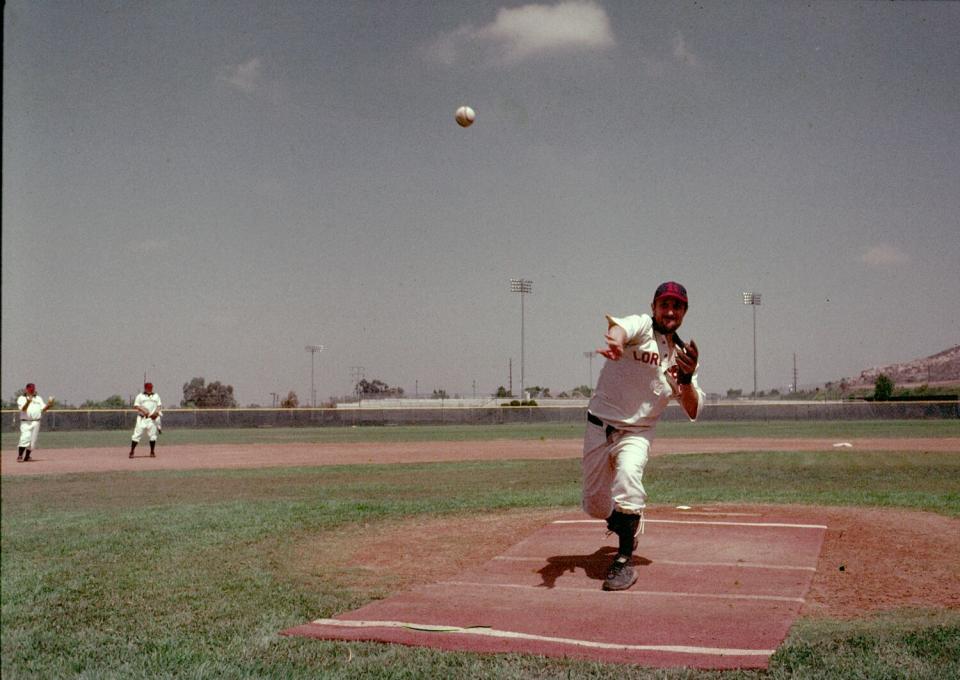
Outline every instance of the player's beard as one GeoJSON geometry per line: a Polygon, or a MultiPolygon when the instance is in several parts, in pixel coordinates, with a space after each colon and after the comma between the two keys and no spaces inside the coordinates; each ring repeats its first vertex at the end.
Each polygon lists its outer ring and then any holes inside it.
{"type": "Polygon", "coordinates": [[[674,333],[679,329],[680,326],[679,322],[673,330],[668,329],[663,326],[658,320],[654,319],[653,322],[653,326],[654,330],[662,335],[670,335],[674,333]]]}

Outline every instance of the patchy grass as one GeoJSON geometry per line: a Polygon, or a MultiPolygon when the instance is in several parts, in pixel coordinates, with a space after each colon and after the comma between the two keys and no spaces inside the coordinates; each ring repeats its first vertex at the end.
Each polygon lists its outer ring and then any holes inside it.
{"type": "MultiPolygon", "coordinates": [[[[547,513],[575,508],[579,500],[579,461],[571,460],[415,464],[411,465],[108,474],[6,478],[2,479],[2,677],[381,678],[448,677],[505,678],[569,678],[957,677],[960,629],[956,612],[902,612],[888,618],[801,622],[778,652],[768,673],[707,673],[684,670],[665,671],[517,655],[479,655],[367,643],[339,643],[283,638],[276,631],[322,616],[332,616],[382,596],[391,584],[375,577],[348,580],[329,557],[349,549],[351,535],[367,531],[387,541],[396,523],[421,524],[441,556],[455,538],[493,518],[511,522],[517,532],[547,513]],[[434,533],[452,527],[454,536],[434,533]]],[[[960,516],[960,462],[955,454],[761,453],[655,458],[649,466],[651,489],[658,501],[683,500],[901,506],[960,516]]]]}
{"type": "MultiPolygon", "coordinates": [[[[566,423],[505,424],[501,425],[385,426],[342,427],[190,429],[163,428],[162,445],[202,444],[323,443],[513,440],[518,439],[579,439],[584,435],[584,423],[566,423]]],[[[658,438],[762,437],[767,438],[901,438],[960,437],[960,420],[873,420],[869,421],[817,421],[661,422],[656,429],[658,438]]],[[[41,431],[41,448],[129,448],[131,431],[118,431],[41,431]]],[[[16,449],[18,434],[6,431],[0,437],[0,446],[4,450],[16,449]]]]}

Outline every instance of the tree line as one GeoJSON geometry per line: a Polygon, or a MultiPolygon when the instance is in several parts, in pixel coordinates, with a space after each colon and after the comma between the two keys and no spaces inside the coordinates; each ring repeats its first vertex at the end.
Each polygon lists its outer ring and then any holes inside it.
{"type": "MultiPolygon", "coordinates": [[[[234,408],[238,406],[232,385],[216,380],[208,383],[204,377],[195,377],[183,384],[179,406],[185,408],[234,408]]],[[[363,399],[402,398],[405,394],[404,388],[392,386],[379,379],[363,379],[354,384],[354,394],[363,399]]],[[[133,396],[125,397],[119,394],[113,394],[101,400],[88,399],[77,407],[58,400],[56,407],[60,409],[75,409],[92,410],[101,409],[120,410],[132,407],[133,396]]],[[[556,398],[589,398],[593,391],[589,385],[581,385],[568,392],[564,391],[557,394],[556,398]]],[[[281,408],[300,408],[299,396],[291,389],[286,396],[274,402],[281,408]]],[[[553,398],[549,387],[532,386],[525,389],[530,398],[553,398]]],[[[21,388],[9,401],[0,399],[0,405],[5,409],[16,409],[17,398],[24,393],[21,388]]],[[[492,396],[496,398],[514,398],[512,391],[500,385],[492,396]]],[[[435,388],[430,396],[435,399],[448,399],[451,395],[443,388],[435,388]]],[[[256,403],[250,407],[260,407],[256,403]]]]}

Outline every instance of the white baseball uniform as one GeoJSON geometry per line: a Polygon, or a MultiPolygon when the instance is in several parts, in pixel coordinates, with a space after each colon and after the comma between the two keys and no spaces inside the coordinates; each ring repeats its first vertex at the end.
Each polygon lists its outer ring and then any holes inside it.
{"type": "Polygon", "coordinates": [[[159,419],[162,405],[159,395],[156,393],[147,394],[142,392],[135,397],[134,406],[142,408],[147,412],[148,416],[138,415],[136,424],[132,437],[132,441],[137,442],[141,440],[144,433],[147,433],[151,442],[157,442],[158,430],[157,420],[150,418],[150,415],[157,414],[159,419]]]}
{"type": "MultiPolygon", "coordinates": [[[[641,480],[655,434],[656,423],[671,399],[679,400],[680,390],[677,382],[676,351],[672,338],[655,331],[650,315],[642,314],[618,318],[607,315],[608,327],[619,326],[627,333],[622,357],[616,361],[606,361],[600,373],[595,391],[589,403],[588,412],[604,423],[602,427],[590,421],[585,432],[582,464],[583,482],[582,508],[591,516],[605,520],[616,509],[628,514],[642,514],[647,496],[641,480]],[[607,425],[615,430],[608,437],[607,425]]],[[[695,372],[691,384],[698,397],[697,411],[690,420],[695,420],[704,401],[704,392],[699,388],[695,372]]]]}
{"type": "Polygon", "coordinates": [[[31,450],[35,449],[40,428],[40,422],[46,405],[43,399],[38,395],[34,395],[32,400],[25,411],[22,410],[28,399],[27,395],[21,395],[17,401],[18,409],[20,409],[20,437],[18,446],[31,450]]]}

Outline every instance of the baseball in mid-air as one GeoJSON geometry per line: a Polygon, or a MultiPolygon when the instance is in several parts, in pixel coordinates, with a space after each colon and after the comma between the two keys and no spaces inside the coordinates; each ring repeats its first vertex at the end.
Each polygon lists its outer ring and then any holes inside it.
{"type": "Polygon", "coordinates": [[[470,106],[461,106],[456,110],[455,119],[460,126],[466,128],[473,124],[476,118],[476,113],[470,106]]]}

